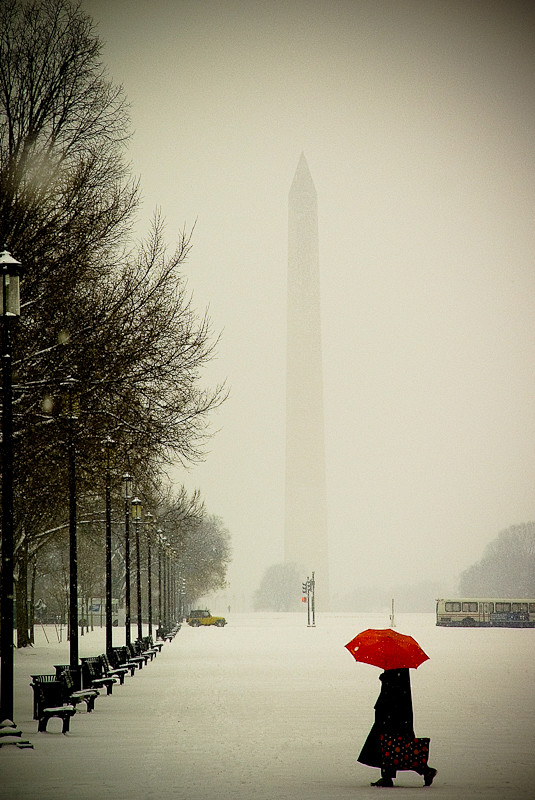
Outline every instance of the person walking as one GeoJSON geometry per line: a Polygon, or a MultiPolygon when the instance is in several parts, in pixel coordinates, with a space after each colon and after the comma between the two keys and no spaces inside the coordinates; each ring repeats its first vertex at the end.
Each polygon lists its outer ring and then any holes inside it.
{"type": "MultiPolygon", "coordinates": [[[[357,759],[361,763],[381,769],[381,777],[370,785],[378,787],[394,787],[393,781],[396,776],[396,759],[389,756],[387,743],[392,738],[405,742],[414,742],[415,738],[409,668],[387,669],[379,677],[381,684],[381,691],[375,705],[375,721],[357,759]]],[[[438,771],[424,762],[411,767],[424,776],[424,785],[430,787],[438,771]]]]}

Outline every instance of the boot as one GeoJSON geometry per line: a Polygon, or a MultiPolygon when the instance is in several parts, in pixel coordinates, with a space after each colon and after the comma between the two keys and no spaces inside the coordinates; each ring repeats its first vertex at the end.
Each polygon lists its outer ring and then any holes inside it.
{"type": "Polygon", "coordinates": [[[435,777],[437,773],[436,769],[429,767],[428,766],[424,773],[424,786],[431,786],[435,777]]]}
{"type": "Polygon", "coordinates": [[[388,777],[382,777],[376,781],[371,783],[371,786],[392,788],[394,785],[392,779],[388,777]]]}

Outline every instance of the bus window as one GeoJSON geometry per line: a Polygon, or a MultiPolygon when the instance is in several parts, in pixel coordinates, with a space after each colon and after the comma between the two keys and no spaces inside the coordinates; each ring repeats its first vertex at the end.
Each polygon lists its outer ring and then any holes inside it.
{"type": "Polygon", "coordinates": [[[511,603],[507,602],[496,602],[496,612],[510,612],[511,610],[511,603]]]}
{"type": "Polygon", "coordinates": [[[529,613],[535,613],[535,603],[529,603],[529,613]]]}
{"type": "Polygon", "coordinates": [[[477,613],[478,609],[478,603],[476,602],[463,602],[462,605],[462,611],[464,612],[477,613]]]}
{"type": "Polygon", "coordinates": [[[446,602],[445,604],[445,608],[446,612],[460,612],[461,610],[461,603],[459,602],[446,602]]]}
{"type": "Polygon", "coordinates": [[[528,604],[526,603],[512,603],[512,611],[515,612],[527,612],[528,610],[528,604]]]}

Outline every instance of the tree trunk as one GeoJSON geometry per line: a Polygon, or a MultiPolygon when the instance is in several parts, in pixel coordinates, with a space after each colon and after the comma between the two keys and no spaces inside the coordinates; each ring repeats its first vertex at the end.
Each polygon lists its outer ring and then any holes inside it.
{"type": "Polygon", "coordinates": [[[35,625],[35,598],[36,566],[36,559],[35,556],[32,560],[32,567],[31,586],[30,597],[29,620],[29,632],[30,642],[33,646],[35,639],[34,627],[35,625]]]}
{"type": "Polygon", "coordinates": [[[31,643],[29,635],[28,614],[28,593],[27,589],[28,567],[28,559],[27,548],[22,548],[18,558],[17,578],[15,582],[16,604],[17,647],[17,648],[28,647],[31,643]]]}

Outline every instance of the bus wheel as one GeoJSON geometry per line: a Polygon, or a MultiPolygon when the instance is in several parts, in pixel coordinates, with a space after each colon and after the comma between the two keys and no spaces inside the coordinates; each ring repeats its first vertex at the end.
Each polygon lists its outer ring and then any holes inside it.
{"type": "Polygon", "coordinates": [[[476,626],[476,623],[474,619],[470,617],[467,617],[462,620],[462,625],[465,626],[476,626]]]}

